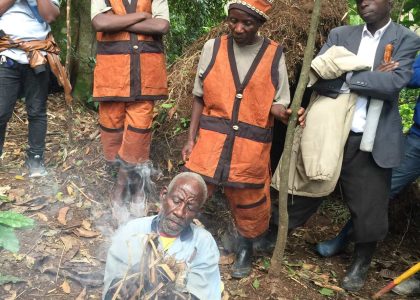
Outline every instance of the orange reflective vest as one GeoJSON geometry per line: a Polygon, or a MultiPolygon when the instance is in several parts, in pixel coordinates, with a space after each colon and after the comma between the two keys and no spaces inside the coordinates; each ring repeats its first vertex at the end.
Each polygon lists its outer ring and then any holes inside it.
{"type": "MultiPolygon", "coordinates": [[[[113,33],[97,32],[97,49],[96,64],[94,72],[94,82],[93,97],[95,101],[122,101],[127,102],[143,100],[156,100],[167,99],[168,92],[166,68],[164,50],[162,40],[158,38],[146,35],[132,33],[125,31],[113,33]]],[[[152,0],[132,0],[130,5],[127,1],[117,0],[107,0],[107,4],[112,7],[113,13],[117,15],[124,15],[128,13],[141,12],[147,12],[152,13],[152,0]]]]}
{"type": "Polygon", "coordinates": [[[278,66],[282,53],[282,47],[269,39],[265,39],[262,46],[252,64],[242,83],[240,82],[235,60],[233,46],[233,39],[227,35],[215,40],[213,56],[207,70],[200,75],[203,81],[204,99],[203,113],[200,119],[200,126],[197,141],[185,166],[186,168],[202,175],[207,182],[220,185],[243,188],[262,188],[269,174],[269,166],[272,135],[273,118],[270,111],[278,84],[278,66]]]}

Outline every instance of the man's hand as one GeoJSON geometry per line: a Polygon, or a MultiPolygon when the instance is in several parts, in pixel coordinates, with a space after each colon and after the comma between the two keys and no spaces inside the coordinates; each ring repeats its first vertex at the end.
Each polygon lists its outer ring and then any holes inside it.
{"type": "Polygon", "coordinates": [[[2,16],[11,6],[15,4],[16,0],[1,0],[0,3],[0,16],[2,16]]]}
{"type": "MultiPolygon", "coordinates": [[[[281,104],[273,104],[271,108],[270,112],[276,119],[280,120],[283,124],[287,125],[289,121],[289,119],[292,113],[292,109],[287,109],[281,104]]],[[[305,114],[305,109],[301,107],[298,111],[298,122],[301,127],[305,127],[305,117],[304,112],[305,114]]]]}
{"type": "Polygon", "coordinates": [[[123,30],[127,30],[131,27],[141,23],[146,20],[152,19],[152,14],[145,12],[137,12],[124,15],[116,15],[111,10],[104,13],[100,13],[92,19],[92,24],[95,31],[100,32],[115,32],[123,30]]]}
{"type": "Polygon", "coordinates": [[[389,63],[383,62],[375,69],[375,71],[382,72],[389,72],[393,71],[399,67],[399,63],[394,61],[390,61],[389,63]]]}
{"type": "Polygon", "coordinates": [[[182,158],[184,162],[187,162],[194,146],[195,146],[195,142],[192,140],[188,140],[184,146],[181,153],[182,153],[182,158]]]}
{"type": "Polygon", "coordinates": [[[38,11],[43,20],[49,24],[53,22],[58,18],[60,14],[60,10],[58,6],[54,4],[51,0],[37,0],[38,11]]]}

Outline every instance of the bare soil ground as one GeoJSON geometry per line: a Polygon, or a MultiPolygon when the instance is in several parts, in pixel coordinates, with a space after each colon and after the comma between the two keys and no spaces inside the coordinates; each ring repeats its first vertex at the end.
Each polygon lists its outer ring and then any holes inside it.
{"type": "MultiPolygon", "coordinates": [[[[100,299],[103,270],[110,238],[114,230],[110,216],[109,195],[114,179],[111,171],[106,168],[102,157],[96,113],[76,105],[73,116],[73,144],[68,141],[64,102],[60,93],[49,98],[49,123],[46,158],[49,175],[41,179],[30,179],[23,165],[26,145],[27,127],[23,103],[19,101],[8,129],[4,156],[0,162],[0,192],[8,197],[12,202],[0,202],[0,209],[19,212],[36,220],[36,228],[18,231],[20,242],[20,252],[13,253],[0,249],[0,275],[12,275],[20,278],[21,282],[0,284],[0,299],[100,299]]],[[[346,220],[346,212],[342,204],[334,200],[328,201],[321,211],[312,218],[305,227],[290,234],[282,271],[276,278],[268,276],[271,253],[259,253],[251,275],[243,280],[232,279],[229,274],[232,255],[223,250],[223,238],[232,228],[229,215],[218,197],[207,203],[205,212],[200,219],[216,238],[222,251],[221,268],[223,280],[230,299],[366,299],[389,282],[386,274],[401,272],[420,259],[419,227],[413,223],[416,207],[412,204],[419,199],[412,199],[413,195],[409,194],[403,204],[394,209],[392,230],[387,239],[381,243],[374,260],[366,286],[359,294],[349,294],[339,288],[341,279],[349,262],[351,249],[336,257],[326,259],[318,257],[313,250],[314,243],[333,236],[346,220]]],[[[171,155],[179,154],[179,148],[170,153],[161,153],[160,143],[166,143],[156,135],[153,147],[153,158],[155,165],[163,171],[164,176],[157,184],[158,188],[169,181],[176,171],[179,158],[171,155]]],[[[402,299],[394,294],[389,294],[383,299],[402,299]]],[[[179,146],[183,145],[181,136],[179,146]]]]}

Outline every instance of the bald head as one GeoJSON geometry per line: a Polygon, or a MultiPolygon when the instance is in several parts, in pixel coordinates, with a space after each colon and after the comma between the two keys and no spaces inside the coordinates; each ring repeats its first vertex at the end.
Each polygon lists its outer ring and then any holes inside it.
{"type": "Polygon", "coordinates": [[[198,174],[191,172],[182,172],[174,177],[170,183],[168,187],[168,193],[170,193],[177,184],[178,183],[182,181],[182,182],[186,182],[190,183],[194,185],[197,185],[198,191],[202,196],[202,204],[207,198],[207,186],[205,182],[202,177],[198,174]]]}
{"type": "Polygon", "coordinates": [[[185,228],[189,226],[192,220],[198,216],[207,197],[207,188],[205,183],[201,176],[194,173],[186,172],[180,174],[173,178],[168,187],[163,188],[160,195],[162,207],[160,212],[159,231],[169,236],[178,236],[185,228]]]}

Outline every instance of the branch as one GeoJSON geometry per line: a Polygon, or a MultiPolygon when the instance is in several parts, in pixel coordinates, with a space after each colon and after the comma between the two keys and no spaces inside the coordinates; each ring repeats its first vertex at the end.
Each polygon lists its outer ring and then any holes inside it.
{"type": "Polygon", "coordinates": [[[299,79],[298,85],[291,105],[292,113],[289,122],[286,134],[285,143],[281,165],[280,176],[281,180],[279,190],[279,221],[278,234],[276,244],[271,261],[270,274],[272,275],[276,275],[280,274],[281,265],[283,258],[287,240],[288,222],[287,202],[288,194],[288,183],[290,164],[290,160],[294,135],[294,131],[297,121],[297,112],[300,108],[304,92],[308,82],[310,67],[310,65],[314,55],[315,40],[319,23],[322,0],[315,0],[311,20],[307,44],[305,50],[303,64],[299,79]]]}

